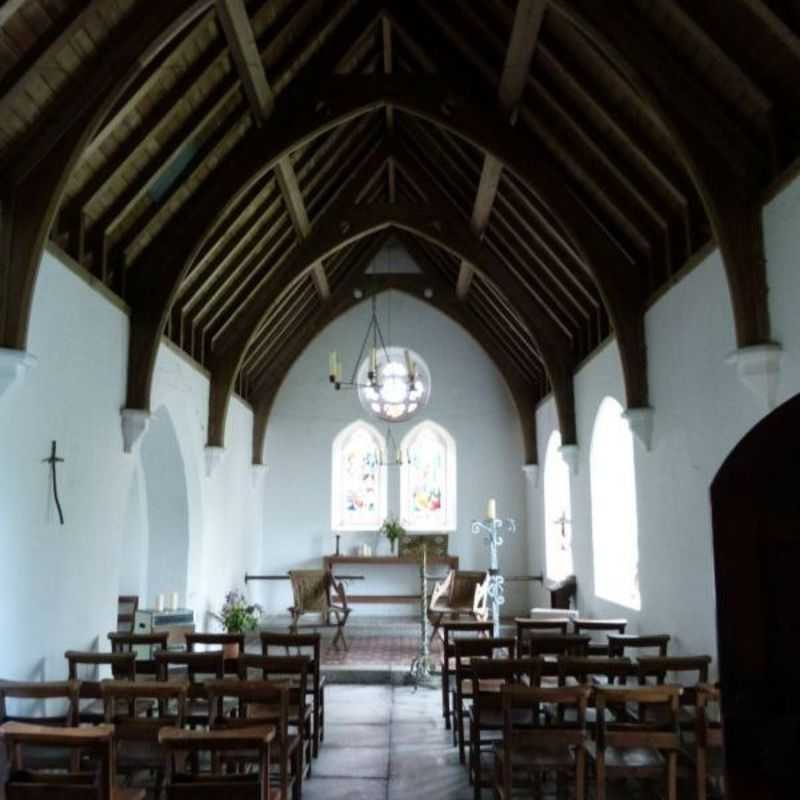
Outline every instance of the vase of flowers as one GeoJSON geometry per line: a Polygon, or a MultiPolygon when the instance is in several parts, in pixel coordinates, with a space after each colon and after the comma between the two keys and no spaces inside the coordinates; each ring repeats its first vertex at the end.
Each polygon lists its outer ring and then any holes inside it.
{"type": "MultiPolygon", "coordinates": [[[[249,603],[242,592],[235,589],[226,594],[224,603],[219,614],[213,614],[221,623],[226,633],[245,633],[255,630],[259,622],[262,612],[261,607],[257,604],[249,603]]],[[[230,644],[223,647],[225,658],[236,658],[239,654],[237,644],[230,644]]]]}
{"type": "Polygon", "coordinates": [[[389,541],[392,555],[396,554],[397,542],[401,535],[407,533],[395,516],[388,516],[379,530],[379,534],[384,535],[389,541]]]}

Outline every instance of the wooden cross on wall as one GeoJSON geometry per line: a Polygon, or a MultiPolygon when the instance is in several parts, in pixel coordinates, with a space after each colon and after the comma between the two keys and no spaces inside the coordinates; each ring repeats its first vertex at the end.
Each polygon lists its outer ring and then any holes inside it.
{"type": "Polygon", "coordinates": [[[51,469],[52,486],[55,502],[61,525],[64,526],[64,517],[58,493],[57,478],[56,467],[58,463],[63,463],[64,459],[57,456],[57,445],[56,441],[52,441],[50,456],[42,461],[49,464],[51,469]]]}

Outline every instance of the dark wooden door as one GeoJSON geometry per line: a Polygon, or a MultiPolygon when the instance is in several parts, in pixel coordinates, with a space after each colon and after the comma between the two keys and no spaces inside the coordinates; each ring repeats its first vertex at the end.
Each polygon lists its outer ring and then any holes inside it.
{"type": "Polygon", "coordinates": [[[800,797],[800,619],[800,395],[762,420],[734,449],[718,473],[711,487],[720,667],[729,797],[737,799],[800,797]]]}

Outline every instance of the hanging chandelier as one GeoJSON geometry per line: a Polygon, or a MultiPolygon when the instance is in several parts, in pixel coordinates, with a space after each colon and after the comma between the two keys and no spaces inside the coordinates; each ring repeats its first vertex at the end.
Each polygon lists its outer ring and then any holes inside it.
{"type": "Polygon", "coordinates": [[[356,362],[349,380],[343,380],[342,361],[336,352],[331,353],[329,359],[329,380],[336,390],[353,389],[357,391],[360,402],[366,413],[390,423],[406,421],[427,405],[430,398],[431,382],[429,369],[420,356],[408,349],[387,346],[376,314],[376,301],[373,296],[369,324],[356,362]]]}

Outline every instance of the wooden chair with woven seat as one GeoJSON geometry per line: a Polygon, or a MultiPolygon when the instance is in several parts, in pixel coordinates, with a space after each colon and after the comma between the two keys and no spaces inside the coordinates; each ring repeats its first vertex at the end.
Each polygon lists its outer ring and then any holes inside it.
{"type": "Polygon", "coordinates": [[[289,633],[262,632],[260,636],[262,655],[266,656],[275,655],[275,650],[282,650],[285,655],[303,655],[310,658],[310,684],[307,690],[312,702],[313,724],[313,757],[318,757],[320,745],[324,738],[325,706],[325,677],[321,671],[321,636],[318,632],[305,634],[289,633]]]}
{"type": "Polygon", "coordinates": [[[628,651],[636,651],[635,655],[640,656],[639,650],[656,650],[659,657],[667,657],[668,649],[671,638],[669,634],[642,635],[621,634],[608,634],[609,657],[624,657],[628,651]]]}
{"type": "Polygon", "coordinates": [[[458,622],[446,622],[441,625],[443,638],[442,643],[441,678],[442,702],[442,713],[445,720],[446,729],[451,729],[451,684],[450,678],[455,672],[455,650],[453,637],[472,633],[476,636],[492,636],[493,623],[489,621],[462,621],[458,622]]]}
{"type": "Polygon", "coordinates": [[[585,744],[590,759],[594,764],[597,800],[607,800],[607,781],[619,779],[663,780],[666,800],[677,800],[677,760],[681,745],[678,717],[681,687],[666,686],[598,688],[594,690],[597,721],[594,740],[585,744]],[[610,707],[625,707],[635,706],[639,709],[637,721],[609,721],[606,710],[610,707]]]}
{"type": "MultiPolygon", "coordinates": [[[[309,675],[311,671],[311,659],[307,656],[262,656],[246,654],[240,658],[240,680],[250,680],[254,678],[277,685],[286,686],[289,690],[288,724],[299,737],[300,757],[300,775],[302,779],[311,774],[313,746],[313,711],[308,699],[309,675]]],[[[270,714],[278,713],[273,709],[262,714],[263,719],[270,721],[270,714]]]]}
{"type": "Polygon", "coordinates": [[[724,772],[723,755],[723,740],[719,709],[720,701],[720,691],[718,687],[706,684],[696,687],[696,732],[695,736],[696,788],[698,800],[707,800],[709,780],[713,778],[721,780],[724,772]]]}
{"type": "MultiPolygon", "coordinates": [[[[563,657],[558,659],[558,685],[562,687],[573,685],[588,685],[593,687],[620,686],[635,685],[638,680],[638,667],[631,659],[625,658],[593,657],[563,657]]],[[[606,708],[607,720],[633,719],[630,714],[630,710],[623,705],[619,707],[613,706],[606,708]]],[[[590,695],[586,718],[589,725],[594,725],[596,721],[596,711],[594,705],[594,695],[590,695]]],[[[556,713],[563,714],[563,709],[558,709],[556,713]]]]}
{"type": "Polygon", "coordinates": [[[573,775],[575,800],[581,800],[585,797],[586,755],[585,745],[588,739],[586,720],[587,705],[592,689],[587,686],[553,687],[552,688],[516,686],[504,688],[501,694],[503,718],[503,739],[495,748],[494,778],[495,796],[501,800],[511,800],[513,790],[519,783],[514,776],[521,774],[528,778],[534,777],[540,790],[543,773],[555,772],[559,778],[558,789],[563,788],[562,780],[564,776],[573,775]],[[564,709],[566,713],[546,721],[540,710],[548,705],[564,709]]]}
{"type": "MultiPolygon", "coordinates": [[[[212,714],[210,722],[212,731],[260,728],[267,724],[275,729],[275,738],[272,750],[273,764],[277,766],[277,783],[279,787],[281,800],[300,800],[302,793],[303,772],[302,763],[302,743],[299,735],[290,733],[289,724],[290,690],[287,686],[276,685],[265,681],[237,680],[207,681],[206,689],[212,714]],[[219,711],[227,699],[236,703],[236,714],[227,716],[219,711]]],[[[225,759],[236,764],[252,760],[253,755],[249,752],[228,753],[225,759]]]]}
{"type": "Polygon", "coordinates": [[[0,737],[4,741],[9,771],[4,786],[6,800],[41,800],[45,798],[68,798],[72,800],[145,800],[144,790],[127,789],[114,785],[113,747],[113,731],[110,726],[63,728],[15,722],[8,722],[0,726],[0,737]],[[29,756],[40,751],[64,750],[71,754],[68,760],[71,764],[91,766],[61,771],[31,767],[29,756]],[[90,761],[81,757],[90,756],[90,761]]]}
{"type": "Polygon", "coordinates": [[[434,587],[429,604],[428,615],[432,627],[431,642],[439,634],[445,617],[456,620],[465,615],[477,621],[486,621],[488,617],[488,608],[486,600],[486,592],[490,575],[485,571],[450,570],[447,576],[434,587]]]}
{"type": "MultiPolygon", "coordinates": [[[[0,681],[0,724],[11,722],[36,725],[41,727],[68,728],[77,726],[78,722],[80,683],[75,681],[29,682],[0,681]],[[52,704],[57,702],[62,705],[56,714],[54,709],[47,709],[48,700],[52,704]],[[13,711],[9,708],[9,700],[13,700],[15,707],[13,711]],[[24,702],[29,708],[21,708],[24,702]],[[38,707],[30,709],[31,703],[38,707]]],[[[63,748],[41,746],[36,748],[34,753],[26,754],[26,763],[36,769],[63,769],[69,765],[70,753],[63,748]]]]}
{"type": "Polygon", "coordinates": [[[681,697],[681,728],[694,731],[695,710],[697,703],[697,686],[708,684],[710,667],[712,662],[711,656],[701,654],[700,656],[642,657],[637,659],[638,678],[641,685],[655,684],[660,685],[667,683],[684,687],[681,697]]]}
{"type": "Polygon", "coordinates": [[[466,764],[466,741],[464,723],[468,716],[467,704],[471,701],[472,689],[472,667],[480,660],[498,657],[514,659],[516,642],[514,638],[502,637],[461,638],[454,638],[455,668],[455,684],[452,689],[453,709],[453,744],[458,746],[460,763],[466,764]]]}
{"type": "Polygon", "coordinates": [[[72,681],[79,681],[79,702],[84,701],[88,704],[79,707],[78,719],[79,723],[94,724],[102,723],[104,719],[101,685],[103,678],[99,674],[102,667],[109,667],[112,679],[134,681],[136,676],[136,657],[134,653],[103,653],[91,651],[68,651],[64,653],[68,664],[68,678],[72,681]],[[93,673],[91,678],[79,674],[82,668],[89,668],[93,673]]]}
{"type": "MultiPolygon", "coordinates": [[[[573,620],[573,629],[575,634],[588,634],[593,636],[610,633],[619,634],[625,634],[628,622],[625,618],[594,619],[577,618],[573,620]]],[[[600,640],[593,638],[588,647],[588,656],[609,656],[609,647],[607,639],[600,640]]]]}
{"type": "MultiPolygon", "coordinates": [[[[487,772],[484,768],[484,755],[493,755],[493,747],[503,731],[504,722],[501,692],[506,688],[515,685],[538,686],[544,661],[540,658],[488,659],[477,659],[471,666],[471,705],[469,711],[469,759],[468,766],[470,781],[473,786],[475,800],[480,800],[481,788],[492,788],[494,767],[487,772]]],[[[517,724],[532,726],[536,723],[526,711],[516,717],[517,724]]]]}
{"type": "Polygon", "coordinates": [[[167,800],[281,800],[280,788],[270,789],[270,747],[276,734],[274,726],[259,726],[236,729],[228,729],[205,731],[190,731],[178,728],[162,728],[158,734],[164,757],[165,789],[167,800]],[[253,762],[258,766],[257,770],[239,774],[226,773],[217,770],[202,773],[181,771],[176,768],[175,763],[188,754],[190,763],[197,763],[203,754],[210,754],[212,765],[224,763],[226,754],[244,751],[253,752],[253,762]]]}
{"type": "Polygon", "coordinates": [[[332,644],[337,651],[340,641],[346,652],[350,648],[343,633],[351,611],[348,605],[344,584],[337,581],[329,570],[291,570],[289,574],[293,592],[293,605],[288,609],[292,617],[290,632],[297,633],[301,627],[317,628],[323,626],[336,626],[336,632],[332,644]],[[321,624],[300,625],[300,619],[307,614],[320,614],[321,624]]]}
{"type": "Polygon", "coordinates": [[[163,762],[158,739],[160,729],[166,727],[183,727],[186,698],[186,688],[184,684],[152,681],[122,681],[106,680],[101,683],[104,706],[105,723],[114,727],[115,772],[130,779],[138,772],[145,771],[153,776],[155,796],[159,793],[163,780],[163,762]]]}
{"type": "Polygon", "coordinates": [[[128,634],[112,632],[108,636],[113,653],[136,653],[136,676],[158,676],[158,666],[154,657],[155,652],[167,649],[168,633],[150,634],[128,634]]]}
{"type": "Polygon", "coordinates": [[[186,695],[186,704],[184,709],[183,724],[192,728],[209,726],[209,709],[205,681],[224,678],[225,659],[221,650],[203,653],[165,650],[155,653],[155,660],[158,667],[158,681],[176,680],[185,683],[186,695]]]}
{"type": "Polygon", "coordinates": [[[245,633],[187,633],[185,637],[186,651],[190,653],[201,652],[209,652],[209,647],[213,653],[218,650],[222,651],[224,659],[224,672],[226,676],[238,676],[238,657],[245,652],[245,633]]]}

